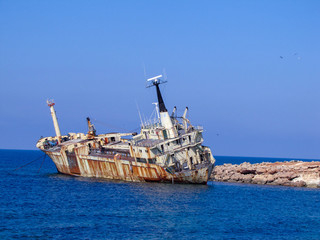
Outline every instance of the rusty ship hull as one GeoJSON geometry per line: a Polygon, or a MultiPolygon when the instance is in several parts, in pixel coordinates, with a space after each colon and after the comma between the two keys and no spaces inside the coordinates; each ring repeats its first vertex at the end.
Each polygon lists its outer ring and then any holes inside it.
{"type": "Polygon", "coordinates": [[[156,164],[144,163],[136,162],[133,158],[127,157],[127,159],[122,159],[118,156],[107,155],[103,154],[88,154],[84,146],[83,148],[74,149],[74,153],[67,153],[63,151],[59,151],[43,150],[53,161],[59,173],[75,176],[99,178],[118,180],[133,182],[157,182],[201,184],[207,184],[213,170],[214,164],[209,164],[203,165],[197,169],[180,171],[181,172],[174,172],[170,173],[162,167],[156,164]]]}
{"type": "Polygon", "coordinates": [[[158,101],[155,105],[154,118],[144,122],[141,121],[141,127],[140,132],[122,133],[117,132],[102,134],[97,134],[94,126],[89,117],[87,117],[88,133],[70,133],[62,136],[60,130],[57,119],[53,100],[48,100],[47,103],[50,109],[56,136],[52,137],[42,137],[37,143],[37,147],[47,154],[53,161],[60,173],[76,176],[101,178],[134,182],[160,182],[206,184],[211,176],[215,162],[215,160],[209,147],[203,145],[203,127],[192,125],[187,117],[188,111],[188,107],[186,107],[182,116],[177,116],[177,109],[175,106],[170,116],[164,103],[159,86],[166,81],[161,80],[162,75],[148,79],[149,87],[155,87],[158,101]]]}

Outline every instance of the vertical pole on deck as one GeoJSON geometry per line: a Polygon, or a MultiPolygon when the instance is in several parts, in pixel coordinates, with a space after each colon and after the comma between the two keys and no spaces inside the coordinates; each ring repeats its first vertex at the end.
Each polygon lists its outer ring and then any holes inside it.
{"type": "Polygon", "coordinates": [[[47,103],[50,108],[51,114],[53,121],[54,127],[58,142],[61,143],[61,135],[60,130],[57,119],[56,114],[54,107],[55,103],[54,104],[53,100],[47,100],[47,103]]]}

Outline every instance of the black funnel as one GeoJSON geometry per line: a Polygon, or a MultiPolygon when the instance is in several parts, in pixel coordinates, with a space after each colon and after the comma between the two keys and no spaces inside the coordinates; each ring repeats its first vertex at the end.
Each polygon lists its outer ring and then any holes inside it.
{"type": "Polygon", "coordinates": [[[167,112],[167,110],[164,103],[161,93],[159,86],[160,83],[156,82],[154,83],[153,83],[156,87],[157,95],[159,106],[160,113],[161,112],[167,112]]]}

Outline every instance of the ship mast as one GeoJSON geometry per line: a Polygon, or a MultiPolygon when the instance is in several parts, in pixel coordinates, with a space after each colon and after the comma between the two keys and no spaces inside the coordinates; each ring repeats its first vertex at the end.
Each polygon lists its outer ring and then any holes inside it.
{"type": "Polygon", "coordinates": [[[158,75],[158,76],[151,78],[147,79],[148,82],[150,82],[152,83],[148,86],[146,87],[150,87],[155,86],[156,88],[157,95],[159,108],[160,114],[160,120],[161,124],[168,132],[169,138],[175,138],[177,135],[176,130],[175,130],[172,122],[168,112],[165,106],[159,86],[161,84],[167,82],[161,80],[162,76],[163,75],[158,75]]]}
{"type": "Polygon", "coordinates": [[[53,121],[55,132],[59,143],[61,143],[61,135],[60,130],[57,119],[56,114],[54,107],[55,104],[53,100],[47,100],[47,103],[50,108],[51,114],[53,121]]]}

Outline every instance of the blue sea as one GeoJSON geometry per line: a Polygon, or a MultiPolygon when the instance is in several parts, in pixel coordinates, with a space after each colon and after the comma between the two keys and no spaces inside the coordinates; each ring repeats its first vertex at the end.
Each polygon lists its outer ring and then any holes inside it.
{"type": "MultiPolygon", "coordinates": [[[[48,157],[43,161],[43,153],[39,151],[9,150],[0,150],[0,174],[1,178],[0,209],[0,239],[320,239],[320,189],[296,188],[210,182],[206,186],[150,183],[133,183],[76,177],[72,177],[58,174],[54,165],[48,157]],[[23,168],[14,170],[38,158],[39,159],[23,168]]],[[[216,157],[217,164],[230,163],[273,161],[285,161],[289,159],[244,158],[236,157],[216,157]]]]}

